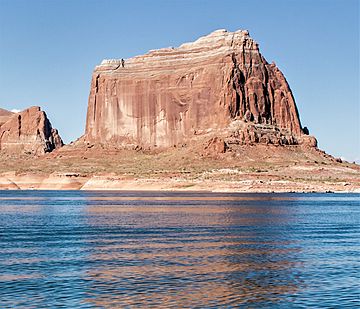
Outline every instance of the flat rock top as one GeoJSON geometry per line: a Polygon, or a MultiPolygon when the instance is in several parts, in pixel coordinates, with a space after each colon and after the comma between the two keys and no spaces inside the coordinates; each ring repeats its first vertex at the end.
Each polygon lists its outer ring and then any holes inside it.
{"type": "Polygon", "coordinates": [[[245,50],[254,50],[258,51],[258,44],[249,36],[249,32],[246,30],[239,30],[234,32],[230,32],[224,29],[220,29],[200,38],[193,42],[183,44],[178,47],[172,47],[150,50],[148,53],[124,60],[124,67],[122,67],[122,59],[105,59],[96,67],[95,71],[112,71],[112,73],[125,73],[136,69],[144,66],[163,67],[190,63],[200,63],[205,60],[216,56],[228,54],[232,52],[239,51],[239,47],[243,46],[245,50]]]}

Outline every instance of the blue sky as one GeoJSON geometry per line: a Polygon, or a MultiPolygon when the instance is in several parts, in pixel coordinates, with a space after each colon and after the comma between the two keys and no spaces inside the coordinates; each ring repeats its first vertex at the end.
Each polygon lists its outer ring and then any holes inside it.
{"type": "Polygon", "coordinates": [[[84,130],[89,89],[92,69],[105,58],[126,58],[145,53],[151,49],[179,45],[221,28],[231,30],[248,29],[252,37],[259,43],[261,51],[268,62],[274,61],[285,75],[295,96],[302,122],[318,140],[320,148],[333,155],[360,162],[359,59],[359,0],[292,0],[254,1],[228,0],[217,1],[207,0],[145,0],[139,1],[91,0],[0,0],[0,107],[8,109],[21,109],[38,104],[47,112],[54,127],[58,128],[65,141],[70,142],[83,134],[84,130]]]}

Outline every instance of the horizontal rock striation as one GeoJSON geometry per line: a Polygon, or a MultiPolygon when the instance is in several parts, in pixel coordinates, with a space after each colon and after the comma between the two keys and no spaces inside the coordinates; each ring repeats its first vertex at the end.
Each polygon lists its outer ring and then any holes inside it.
{"type": "Polygon", "coordinates": [[[0,113],[0,120],[4,121],[0,123],[0,151],[2,152],[22,154],[20,153],[34,154],[38,155],[53,151],[55,149],[63,146],[62,140],[56,129],[52,128],[51,124],[44,111],[41,111],[40,107],[31,107],[19,113],[3,112],[3,118],[0,113]]]}
{"type": "Polygon", "coordinates": [[[297,108],[290,88],[284,76],[275,64],[269,64],[260,53],[258,45],[249,35],[248,31],[229,32],[225,30],[217,30],[209,35],[201,38],[194,42],[184,44],[177,48],[167,48],[151,51],[145,55],[123,60],[105,60],[95,68],[92,78],[84,139],[86,142],[118,145],[157,146],[166,147],[181,144],[203,132],[229,130],[234,121],[246,123],[231,132],[230,139],[239,144],[255,143],[298,144],[308,140],[304,135],[301,125],[297,108]]]}

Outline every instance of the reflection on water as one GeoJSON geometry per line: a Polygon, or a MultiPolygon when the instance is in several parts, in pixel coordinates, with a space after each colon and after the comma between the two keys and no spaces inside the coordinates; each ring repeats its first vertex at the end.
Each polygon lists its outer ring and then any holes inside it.
{"type": "Polygon", "coordinates": [[[248,306],[253,307],[346,307],[358,306],[360,277],[358,273],[359,265],[359,195],[243,194],[118,192],[67,192],[61,191],[39,192],[4,192],[0,193],[0,308],[26,307],[47,308],[57,306],[80,308],[121,308],[125,307],[166,308],[208,308],[248,306]]]}

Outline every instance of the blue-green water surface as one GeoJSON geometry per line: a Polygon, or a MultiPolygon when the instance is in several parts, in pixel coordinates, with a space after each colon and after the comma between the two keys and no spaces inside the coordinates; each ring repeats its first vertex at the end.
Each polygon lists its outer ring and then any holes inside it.
{"type": "Polygon", "coordinates": [[[0,191],[0,308],[240,308],[355,308],[360,306],[360,194],[242,194],[183,192],[93,192],[71,191],[0,191]]]}

